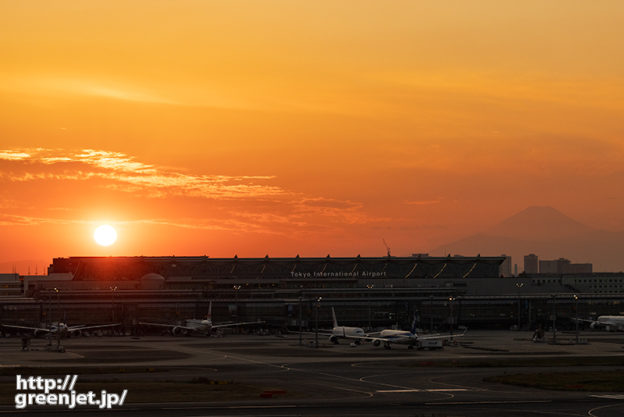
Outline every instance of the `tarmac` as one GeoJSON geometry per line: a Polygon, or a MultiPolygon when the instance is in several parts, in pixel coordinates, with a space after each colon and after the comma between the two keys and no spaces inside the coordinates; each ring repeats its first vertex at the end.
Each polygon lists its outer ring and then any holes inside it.
{"type": "MultiPolygon", "coordinates": [[[[83,380],[113,386],[161,383],[163,387],[182,386],[192,380],[202,379],[219,383],[236,383],[251,387],[247,397],[225,397],[209,401],[168,401],[166,394],[138,398],[130,387],[126,404],[112,411],[98,410],[98,415],[211,416],[332,416],[336,415],[381,416],[398,415],[423,416],[587,416],[604,417],[624,415],[624,392],[551,391],[486,382],[483,378],[510,373],[528,373],[579,370],[611,370],[615,367],[593,365],[602,358],[624,357],[624,334],[591,331],[580,333],[580,340],[589,342],[577,345],[575,333],[557,333],[557,343],[532,343],[530,332],[512,331],[470,331],[439,351],[412,350],[398,344],[389,350],[366,343],[355,346],[346,341],[334,346],[326,337],[319,336],[319,347],[315,348],[314,335],[305,335],[300,346],[298,334],[282,336],[229,335],[225,337],[124,336],[80,337],[63,340],[65,352],[46,351],[46,339],[33,339],[30,351],[22,351],[20,338],[0,338],[0,382],[4,390],[15,389],[15,373],[25,373],[44,376],[63,372],[79,374],[78,388],[83,380]],[[555,366],[565,358],[580,362],[572,366],[555,366]],[[460,365],[477,361],[468,368],[460,365]],[[515,367],[520,360],[525,366],[515,367]]],[[[68,411],[50,407],[36,409],[16,410],[13,402],[5,403],[0,408],[0,415],[60,415],[68,411]]],[[[94,411],[83,407],[72,411],[72,415],[92,415],[94,411]]]]}

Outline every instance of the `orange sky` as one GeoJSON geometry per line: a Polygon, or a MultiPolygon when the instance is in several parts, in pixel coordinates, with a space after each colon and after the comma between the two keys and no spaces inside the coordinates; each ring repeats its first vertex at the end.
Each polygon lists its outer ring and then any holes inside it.
{"type": "Polygon", "coordinates": [[[79,255],[156,255],[265,256],[384,255],[383,237],[396,255],[425,252],[438,245],[484,229],[530,205],[550,205],[593,227],[624,230],[624,53],[624,4],[620,1],[392,1],[116,1],[13,2],[0,2],[0,267],[21,260],[40,260],[39,269],[53,257],[79,255]],[[106,249],[95,246],[91,232],[104,221],[119,229],[119,243],[106,249]]]}

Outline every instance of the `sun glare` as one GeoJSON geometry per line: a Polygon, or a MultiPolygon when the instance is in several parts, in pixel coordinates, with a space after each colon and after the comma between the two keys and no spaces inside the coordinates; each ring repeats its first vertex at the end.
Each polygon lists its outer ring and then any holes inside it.
{"type": "Polygon", "coordinates": [[[94,233],[94,239],[96,243],[102,246],[109,246],[113,244],[117,239],[117,232],[112,226],[108,225],[102,225],[97,228],[94,233]]]}

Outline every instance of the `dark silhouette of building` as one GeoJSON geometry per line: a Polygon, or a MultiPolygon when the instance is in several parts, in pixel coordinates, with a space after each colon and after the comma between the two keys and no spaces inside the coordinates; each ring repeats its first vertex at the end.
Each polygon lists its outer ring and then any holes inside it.
{"type": "Polygon", "coordinates": [[[548,274],[564,274],[587,273],[592,273],[593,267],[591,263],[574,264],[569,260],[564,258],[560,258],[555,260],[539,260],[539,273],[548,274]]]}
{"type": "Polygon", "coordinates": [[[538,256],[534,254],[524,255],[524,273],[527,274],[537,274],[539,271],[538,256]]]}

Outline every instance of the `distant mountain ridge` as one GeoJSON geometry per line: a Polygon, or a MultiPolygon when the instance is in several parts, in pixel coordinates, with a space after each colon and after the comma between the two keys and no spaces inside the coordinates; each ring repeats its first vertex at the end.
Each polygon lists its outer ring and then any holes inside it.
{"type": "Polygon", "coordinates": [[[478,253],[491,256],[505,254],[512,256],[512,262],[518,265],[519,272],[523,271],[523,256],[533,252],[543,259],[555,259],[561,257],[569,259],[574,263],[590,262],[594,264],[594,271],[618,272],[624,270],[624,232],[611,232],[592,228],[567,216],[554,208],[534,206],[527,208],[480,233],[434,248],[431,253],[440,254],[447,253],[467,255],[474,255],[478,253]]]}
{"type": "Polygon", "coordinates": [[[593,229],[565,215],[559,211],[551,207],[543,206],[532,206],[504,220],[486,231],[488,235],[511,237],[532,240],[538,239],[539,240],[548,239],[553,237],[558,238],[579,235],[593,231],[593,229]]]}

